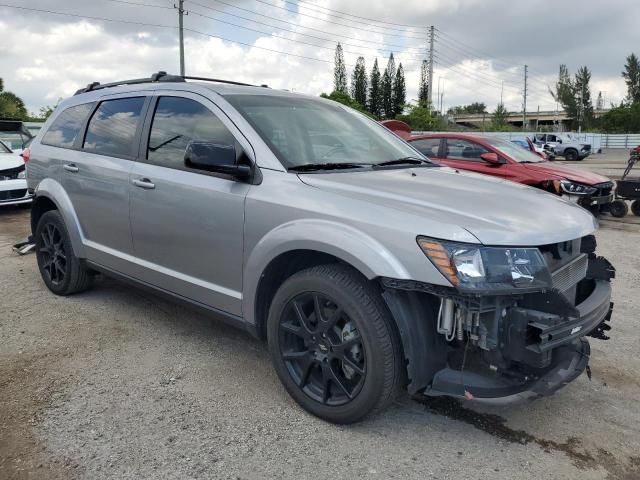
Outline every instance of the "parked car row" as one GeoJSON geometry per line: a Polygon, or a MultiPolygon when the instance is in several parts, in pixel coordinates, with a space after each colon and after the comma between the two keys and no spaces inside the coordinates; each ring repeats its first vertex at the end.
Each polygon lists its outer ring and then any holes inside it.
{"type": "Polygon", "coordinates": [[[437,162],[455,168],[497,177],[538,188],[559,195],[596,213],[607,211],[613,199],[613,182],[606,177],[592,172],[550,162],[542,157],[511,142],[493,137],[462,133],[439,133],[412,135],[410,127],[404,123],[396,120],[382,121],[385,126],[403,138],[423,154],[437,162]]]}
{"type": "Polygon", "coordinates": [[[102,85],[95,82],[60,104],[24,154],[29,190],[35,193],[31,219],[38,265],[44,283],[56,295],[69,295],[89,288],[94,274],[103,273],[164,295],[243,328],[267,342],[274,368],[287,391],[306,411],[337,424],[354,422],[389,405],[400,390],[431,396],[445,395],[477,402],[506,402],[550,395],[583,373],[591,357],[587,335],[603,339],[612,311],[610,281],[616,270],[596,252],[594,216],[566,198],[586,195],[594,201],[603,196],[590,190],[600,179],[567,177],[516,145],[462,136],[420,136],[408,144],[369,117],[330,100],[218,80],[192,79],[159,72],[151,77],[102,85]],[[503,172],[498,179],[465,171],[460,166],[503,172]],[[524,179],[562,196],[503,180],[508,177],[524,179]]]}

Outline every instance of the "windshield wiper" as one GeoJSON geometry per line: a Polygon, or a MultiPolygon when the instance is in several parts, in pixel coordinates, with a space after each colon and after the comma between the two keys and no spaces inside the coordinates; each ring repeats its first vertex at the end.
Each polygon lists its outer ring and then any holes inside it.
{"type": "Polygon", "coordinates": [[[404,157],[392,160],[381,162],[374,165],[374,168],[379,167],[399,165],[423,165],[438,166],[435,163],[425,159],[421,159],[416,157],[412,157],[408,156],[409,157],[404,157]]]}
{"type": "Polygon", "coordinates": [[[361,168],[372,165],[365,163],[309,163],[311,164],[306,164],[294,166],[288,168],[289,171],[306,171],[327,170],[350,169],[357,168],[361,168]]]}

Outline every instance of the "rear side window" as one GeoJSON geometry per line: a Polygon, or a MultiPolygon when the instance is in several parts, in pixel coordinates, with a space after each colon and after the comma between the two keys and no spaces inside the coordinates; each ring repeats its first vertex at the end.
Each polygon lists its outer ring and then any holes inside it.
{"type": "Polygon", "coordinates": [[[186,169],[184,159],[186,148],[190,141],[213,141],[232,145],[236,144],[235,139],[231,133],[217,116],[202,104],[190,99],[178,97],[160,97],[154,115],[148,145],[147,159],[151,163],[161,166],[178,169],[186,169]]]}
{"type": "Polygon", "coordinates": [[[438,155],[440,143],[441,142],[440,138],[426,138],[424,139],[420,139],[410,142],[412,146],[422,153],[428,157],[437,157],[438,155]]]}
{"type": "Polygon", "coordinates": [[[69,148],[73,147],[75,140],[83,126],[84,122],[92,107],[91,102],[70,107],[64,110],[53,122],[48,130],[44,135],[41,143],[52,146],[69,148]]]}
{"type": "Polygon", "coordinates": [[[131,156],[133,152],[133,143],[140,118],[145,98],[140,96],[133,98],[125,98],[103,101],[93,115],[89,123],[83,146],[85,150],[103,155],[124,157],[131,156]]]}

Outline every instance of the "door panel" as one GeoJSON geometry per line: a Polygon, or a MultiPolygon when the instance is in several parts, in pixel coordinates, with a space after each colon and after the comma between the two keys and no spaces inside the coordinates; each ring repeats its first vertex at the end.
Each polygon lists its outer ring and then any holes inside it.
{"type": "MultiPolygon", "coordinates": [[[[226,119],[214,104],[196,95],[183,92],[173,94],[164,92],[157,102],[148,129],[145,145],[146,158],[135,164],[130,175],[131,204],[130,211],[137,277],[153,285],[232,314],[241,315],[244,222],[244,204],[250,185],[230,178],[188,168],[184,165],[184,150],[190,140],[200,140],[227,143],[237,140],[232,124],[221,121],[226,119]]],[[[236,143],[237,150],[242,148],[236,143]]]]}
{"type": "Polygon", "coordinates": [[[61,174],[61,181],[76,211],[85,241],[86,252],[89,259],[105,266],[127,272],[126,268],[127,262],[122,259],[133,252],[128,211],[129,207],[129,175],[134,163],[133,159],[136,143],[141,126],[141,120],[146,98],[143,96],[131,98],[108,98],[99,104],[89,120],[87,133],[84,139],[78,138],[78,146],[82,146],[82,150],[69,150],[62,163],[61,174]]]}

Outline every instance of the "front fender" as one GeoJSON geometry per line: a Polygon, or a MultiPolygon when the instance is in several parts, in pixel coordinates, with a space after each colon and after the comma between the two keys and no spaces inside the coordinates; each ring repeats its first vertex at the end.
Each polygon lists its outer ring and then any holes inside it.
{"type": "Polygon", "coordinates": [[[70,238],[75,255],[80,258],[85,258],[84,243],[84,238],[77,215],[68,194],[59,182],[51,178],[45,178],[36,186],[34,203],[40,197],[46,197],[54,203],[62,216],[70,238]]]}
{"type": "Polygon", "coordinates": [[[325,253],[338,258],[354,267],[369,279],[379,277],[402,278],[410,278],[409,273],[399,260],[385,247],[370,236],[350,226],[334,221],[315,219],[290,221],[275,228],[262,237],[249,254],[244,268],[243,283],[243,314],[248,323],[255,323],[255,304],[258,285],[263,272],[272,261],[283,253],[299,250],[309,250],[325,253]]]}

